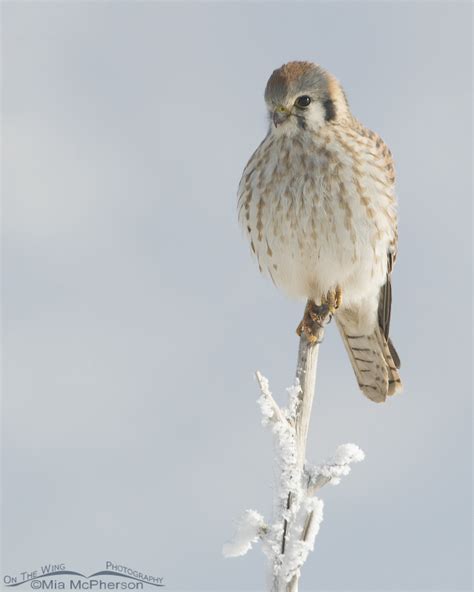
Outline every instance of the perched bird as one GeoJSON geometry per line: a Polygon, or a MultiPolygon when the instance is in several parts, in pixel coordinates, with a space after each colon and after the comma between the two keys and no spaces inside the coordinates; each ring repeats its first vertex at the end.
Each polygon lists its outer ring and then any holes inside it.
{"type": "Polygon", "coordinates": [[[270,119],[268,133],[251,157],[243,173],[238,192],[238,217],[261,269],[277,286],[291,296],[307,299],[305,314],[297,330],[311,341],[318,339],[315,327],[323,309],[335,318],[353,367],[360,389],[371,401],[380,402],[401,390],[399,357],[389,338],[391,299],[391,274],[397,251],[397,220],[393,162],[390,151],[378,135],[364,127],[351,113],[345,93],[336,78],[319,66],[309,62],[290,62],[273,71],[266,86],[265,99],[270,119]]]}

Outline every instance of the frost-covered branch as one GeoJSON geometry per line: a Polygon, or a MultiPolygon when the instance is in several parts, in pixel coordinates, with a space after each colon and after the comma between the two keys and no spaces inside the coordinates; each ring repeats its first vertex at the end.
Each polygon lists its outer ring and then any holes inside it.
{"type": "Polygon", "coordinates": [[[348,475],[351,470],[350,464],[356,462],[360,462],[365,459],[365,454],[357,445],[348,443],[337,448],[334,456],[321,465],[314,467],[310,465],[305,465],[305,476],[307,481],[306,485],[308,492],[314,493],[324,485],[328,483],[335,485],[340,483],[342,476],[348,475]]]}
{"type": "Polygon", "coordinates": [[[262,515],[253,510],[246,510],[241,517],[237,525],[236,532],[233,539],[223,546],[223,553],[225,557],[237,557],[245,554],[251,549],[252,545],[265,535],[267,528],[262,515]]]}
{"type": "MultiPolygon", "coordinates": [[[[260,387],[261,394],[258,400],[262,415],[262,424],[265,426],[272,421],[276,422],[280,421],[284,423],[285,417],[273,397],[269,389],[269,382],[258,370],[256,373],[256,377],[260,387]]],[[[294,417],[292,417],[293,421],[294,417]]]]}
{"type": "Polygon", "coordinates": [[[309,343],[304,335],[300,339],[295,385],[288,389],[288,401],[286,407],[279,407],[270,391],[268,380],[257,371],[256,375],[260,389],[259,405],[262,415],[262,424],[272,431],[274,443],[277,474],[272,522],[268,524],[258,512],[247,510],[238,523],[233,541],[224,545],[223,552],[226,557],[233,557],[245,554],[255,542],[260,541],[264,552],[268,558],[270,567],[269,590],[273,592],[297,592],[301,569],[314,545],[323,517],[323,501],[314,495],[326,483],[336,484],[350,472],[350,463],[362,461],[365,455],[355,444],[346,444],[338,447],[333,457],[322,464],[314,467],[306,462],[306,443],[315,385],[318,352],[323,332],[323,327],[317,343],[309,343]]]}

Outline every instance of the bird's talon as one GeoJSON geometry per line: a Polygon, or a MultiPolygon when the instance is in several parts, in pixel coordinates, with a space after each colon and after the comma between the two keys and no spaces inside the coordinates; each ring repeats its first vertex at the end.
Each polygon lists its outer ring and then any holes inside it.
{"type": "Polygon", "coordinates": [[[327,304],[323,304],[319,306],[314,305],[314,309],[309,312],[310,319],[315,323],[321,325],[325,319],[330,313],[330,310],[327,304]]]}
{"type": "Polygon", "coordinates": [[[327,294],[325,304],[327,305],[328,311],[331,315],[335,315],[334,314],[340,306],[342,302],[342,290],[338,285],[335,290],[330,290],[327,294]]]}
{"type": "Polygon", "coordinates": [[[296,329],[296,333],[300,338],[304,330],[304,328],[303,319],[299,324],[296,329]]]}
{"type": "Polygon", "coordinates": [[[342,302],[342,289],[339,287],[341,286],[337,286],[335,292],[335,308],[337,309],[341,306],[342,302]]]}
{"type": "Polygon", "coordinates": [[[296,330],[297,335],[301,337],[304,334],[309,343],[312,344],[321,343],[321,337],[324,326],[328,320],[329,313],[327,305],[322,305],[320,306],[316,305],[314,301],[308,299],[302,321],[299,324],[296,330]]]}

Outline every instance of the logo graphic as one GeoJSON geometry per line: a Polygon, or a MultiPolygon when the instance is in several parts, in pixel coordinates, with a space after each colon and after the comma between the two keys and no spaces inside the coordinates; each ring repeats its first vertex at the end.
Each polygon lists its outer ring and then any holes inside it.
{"type": "Polygon", "coordinates": [[[98,571],[90,575],[86,575],[80,572],[68,569],[64,563],[43,565],[39,570],[21,572],[17,575],[4,575],[2,579],[4,588],[23,589],[28,587],[33,590],[87,590],[91,591],[102,590],[144,590],[148,587],[164,587],[164,578],[144,573],[126,566],[107,561],[104,570],[98,571]]]}

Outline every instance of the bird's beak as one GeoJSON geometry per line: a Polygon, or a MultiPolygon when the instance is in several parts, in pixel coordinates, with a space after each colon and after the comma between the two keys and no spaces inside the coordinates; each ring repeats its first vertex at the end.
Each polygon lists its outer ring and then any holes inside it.
{"type": "Polygon", "coordinates": [[[275,126],[276,127],[281,124],[289,117],[291,113],[287,108],[282,105],[278,105],[275,109],[273,113],[272,119],[275,126]]]}

